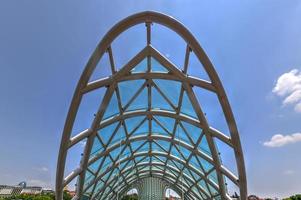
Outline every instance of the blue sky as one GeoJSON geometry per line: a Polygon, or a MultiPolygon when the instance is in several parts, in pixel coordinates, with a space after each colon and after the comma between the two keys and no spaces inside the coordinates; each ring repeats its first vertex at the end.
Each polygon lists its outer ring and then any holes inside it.
{"type": "MultiPolygon", "coordinates": [[[[85,2],[77,0],[63,1],[29,1],[11,0],[0,2],[0,85],[1,89],[0,110],[0,184],[15,184],[24,180],[32,184],[41,184],[48,187],[54,187],[56,163],[62,130],[68,109],[76,84],[85,65],[97,44],[105,33],[118,21],[133,13],[146,10],[155,10],[171,15],[183,23],[196,37],[213,63],[223,83],[236,118],[241,137],[247,169],[249,192],[264,196],[286,196],[290,194],[300,192],[301,166],[300,152],[301,112],[298,106],[301,101],[301,28],[300,24],[301,14],[301,2],[296,0],[285,1],[280,0],[220,1],[182,1],[178,0],[170,1],[99,1],[94,0],[85,2]]],[[[158,39],[166,41],[156,47],[163,50],[178,62],[177,54],[170,51],[169,35],[159,35],[158,39]]],[[[129,37],[127,43],[134,42],[135,38],[129,37]]]]}

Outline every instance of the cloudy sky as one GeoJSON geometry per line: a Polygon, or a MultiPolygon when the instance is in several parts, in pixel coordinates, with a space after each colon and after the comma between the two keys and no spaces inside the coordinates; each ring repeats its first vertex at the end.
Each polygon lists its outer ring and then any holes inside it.
{"type": "MultiPolygon", "coordinates": [[[[281,197],[301,192],[301,169],[301,37],[301,2],[297,0],[286,1],[282,0],[208,1],[189,0],[159,1],[107,1],[93,0],[89,1],[71,0],[67,1],[25,0],[0,1],[0,85],[1,89],[0,110],[0,184],[15,184],[26,180],[29,184],[54,187],[57,156],[62,130],[67,112],[76,84],[87,61],[97,44],[108,29],[121,19],[135,12],[146,10],[155,10],[171,15],[183,23],[197,38],[213,63],[223,83],[236,118],[241,137],[246,163],[249,193],[262,196],[281,197]]],[[[160,38],[166,42],[158,43],[158,48],[166,49],[165,54],[172,57],[175,53],[168,46],[173,42],[169,35],[162,34],[160,38]]],[[[128,38],[128,43],[135,42],[135,38],[128,38]]]]}

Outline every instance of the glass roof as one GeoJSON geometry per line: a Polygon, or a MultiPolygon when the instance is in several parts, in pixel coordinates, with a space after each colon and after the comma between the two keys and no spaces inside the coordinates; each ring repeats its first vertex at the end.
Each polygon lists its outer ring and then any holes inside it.
{"type": "MultiPolygon", "coordinates": [[[[69,115],[76,115],[76,110],[80,110],[81,105],[79,102],[87,95],[99,89],[103,89],[100,96],[89,103],[98,105],[98,109],[94,109],[93,120],[91,120],[91,127],[79,133],[75,133],[67,140],[62,140],[62,145],[69,144],[65,153],[85,139],[85,144],[79,168],[67,175],[63,182],[65,185],[77,179],[77,194],[79,198],[86,199],[116,199],[124,194],[143,178],[154,177],[162,179],[172,186],[175,191],[181,191],[186,199],[230,199],[227,186],[226,179],[239,188],[238,174],[234,174],[222,164],[220,149],[216,141],[231,148],[238,148],[232,142],[231,137],[213,128],[215,124],[209,124],[206,115],[202,110],[202,103],[203,97],[196,93],[194,88],[208,91],[216,96],[222,103],[227,101],[225,96],[218,94],[218,90],[210,81],[201,79],[196,75],[190,73],[196,70],[189,63],[189,54],[196,54],[188,43],[185,55],[184,65],[180,67],[174,64],[160,52],[151,45],[151,25],[146,21],[147,37],[147,45],[122,67],[115,67],[113,49],[109,45],[105,54],[101,55],[94,64],[98,66],[102,57],[108,56],[110,73],[106,70],[107,76],[89,82],[89,77],[95,77],[92,70],[85,71],[89,76],[82,75],[87,80],[82,88],[78,86],[78,92],[72,105],[77,105],[77,108],[69,111],[69,115]]],[[[222,107],[218,103],[215,107],[222,107]]],[[[95,62],[91,57],[91,63],[95,62]]],[[[240,152],[239,148],[236,152],[240,152]]]]}
{"type": "MultiPolygon", "coordinates": [[[[102,121],[110,120],[111,122],[99,129],[96,134],[90,155],[90,159],[96,161],[89,163],[84,185],[84,192],[86,196],[90,196],[101,199],[110,194],[107,188],[112,188],[111,192],[115,191],[119,181],[119,188],[126,187],[128,181],[131,177],[148,176],[170,176],[172,180],[177,180],[180,176],[179,187],[185,187],[194,196],[205,199],[214,196],[218,195],[218,182],[211,151],[207,142],[206,135],[200,126],[199,119],[188,94],[189,93],[181,81],[168,80],[157,78],[143,79],[129,80],[118,82],[105,109],[102,121]],[[139,114],[119,120],[114,120],[121,116],[125,116],[129,113],[135,113],[139,114]],[[183,120],[175,118],[168,114],[182,115],[183,120]],[[185,121],[185,118],[191,118],[198,126],[185,121]],[[99,153],[106,151],[111,148],[108,154],[100,156],[99,153]],[[155,112],[152,114],[146,114],[149,112],[155,112]],[[197,153],[191,151],[197,151],[197,153]]],[[[171,72],[156,59],[150,56],[149,55],[130,70],[130,73],[169,73],[171,72]]]]}

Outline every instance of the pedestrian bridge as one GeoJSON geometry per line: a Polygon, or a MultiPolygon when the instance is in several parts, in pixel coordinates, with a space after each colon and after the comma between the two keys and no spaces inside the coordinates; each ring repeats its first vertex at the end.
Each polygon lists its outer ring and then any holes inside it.
{"type": "MultiPolygon", "coordinates": [[[[221,82],[212,64],[194,36],[179,22],[170,16],[155,12],[142,12],[128,17],[113,26],[97,46],[86,66],[77,85],[68,113],[62,137],[57,167],[56,188],[56,196],[58,200],[62,199],[63,189],[67,184],[76,183],[76,195],[73,199],[121,199],[130,189],[137,189],[139,198],[144,200],[149,199],[163,199],[167,188],[171,188],[184,200],[201,199],[230,199],[235,191],[242,199],[246,199],[247,189],[244,162],[238,131],[229,103],[221,82]],[[145,24],[145,47],[122,66],[116,66],[114,50],[112,43],[125,32],[129,29],[140,24],[145,24]],[[175,64],[152,44],[152,28],[159,25],[166,27],[182,38],[186,45],[181,66],[175,64]],[[74,147],[82,146],[82,152],[77,158],[73,157],[69,158],[74,147]],[[82,110],[94,113],[78,121],[77,116],[82,110]],[[87,127],[79,132],[75,132],[76,123],[89,123],[87,127]],[[225,122],[228,130],[219,130],[216,125],[222,118],[225,122]],[[80,159],[77,165],[71,171],[67,160],[80,159]],[[200,65],[209,80],[202,79],[197,72],[200,65]],[[92,80],[96,75],[98,66],[105,76],[92,80]],[[101,66],[102,59],[108,59],[108,68],[101,66]],[[199,65],[191,64],[190,59],[194,55],[199,65]],[[227,160],[231,152],[234,158],[230,163],[222,162],[227,160]],[[210,115],[216,110],[221,110],[221,115],[210,115]],[[216,100],[208,100],[207,95],[216,100]],[[96,105],[93,111],[90,105],[96,105]]],[[[130,45],[124,48],[124,54],[131,47],[130,45]]]]}

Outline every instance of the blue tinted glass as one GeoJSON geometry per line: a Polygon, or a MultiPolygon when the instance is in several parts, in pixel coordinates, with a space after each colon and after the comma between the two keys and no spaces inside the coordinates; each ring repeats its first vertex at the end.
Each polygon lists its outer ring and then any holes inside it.
{"type": "Polygon", "coordinates": [[[117,127],[117,126],[119,123],[120,122],[116,122],[103,128],[98,131],[98,133],[104,143],[107,144],[110,138],[117,127]]]}
{"type": "Polygon", "coordinates": [[[152,150],[155,151],[162,151],[162,148],[161,150],[160,145],[159,147],[156,143],[152,142],[152,150]]]}
{"type": "Polygon", "coordinates": [[[180,146],[178,147],[181,152],[185,158],[185,159],[189,159],[188,158],[191,152],[187,149],[183,147],[180,146]]]}
{"type": "Polygon", "coordinates": [[[90,158],[92,156],[103,149],[103,147],[98,138],[96,136],[94,139],[93,145],[91,151],[90,158]]]}
{"type": "MultiPolygon", "coordinates": [[[[136,142],[132,142],[131,144],[133,151],[134,151],[142,145],[145,141],[134,141],[136,142]]],[[[147,144],[149,143],[147,143],[144,145],[143,146],[139,151],[141,151],[142,148],[147,145],[148,146],[147,144]]]]}
{"type": "Polygon", "coordinates": [[[116,92],[114,92],[108,105],[104,114],[103,118],[106,119],[117,114],[119,114],[119,110],[117,97],[115,93],[116,92]]]}
{"type": "Polygon", "coordinates": [[[114,136],[110,144],[119,143],[120,143],[120,141],[126,138],[126,133],[125,135],[124,127],[122,126],[120,126],[118,130],[114,136]]]}
{"type": "Polygon", "coordinates": [[[203,180],[200,181],[200,185],[207,193],[208,195],[209,191],[209,190],[205,181],[203,180]]]}
{"type": "Polygon", "coordinates": [[[101,163],[102,159],[103,158],[99,159],[90,165],[89,168],[92,172],[96,173],[101,163]]]}
{"type": "Polygon", "coordinates": [[[192,139],[194,143],[196,143],[198,139],[201,135],[202,133],[202,129],[191,124],[183,121],[181,121],[181,123],[186,131],[190,136],[192,139]]]}
{"type": "Polygon", "coordinates": [[[190,160],[191,165],[192,163],[196,168],[200,168],[197,166],[199,165],[195,157],[196,156],[192,156],[190,160]]]}
{"type": "Polygon", "coordinates": [[[132,117],[127,119],[125,119],[125,123],[127,128],[128,133],[130,133],[141,123],[144,118],[145,120],[145,116],[140,116],[136,117],[132,117]]]}
{"type": "Polygon", "coordinates": [[[130,105],[126,110],[129,111],[137,110],[142,109],[147,109],[148,107],[148,92],[147,88],[144,88],[140,93],[130,105]]]}
{"type": "Polygon", "coordinates": [[[152,108],[157,109],[172,110],[172,111],[174,110],[170,105],[159,92],[156,88],[152,87],[152,108]]]}
{"type": "Polygon", "coordinates": [[[213,182],[218,183],[218,180],[216,170],[213,170],[208,176],[213,182]]]}
{"type": "Polygon", "coordinates": [[[170,146],[170,143],[166,141],[162,140],[156,140],[157,143],[164,149],[166,150],[164,151],[168,151],[170,146]]]}
{"type": "Polygon", "coordinates": [[[184,91],[183,96],[182,104],[181,109],[181,113],[188,115],[192,117],[197,118],[197,117],[196,113],[188,96],[186,92],[187,91],[184,91]]]}
{"type": "Polygon", "coordinates": [[[149,121],[147,120],[145,120],[143,124],[139,126],[139,128],[135,130],[136,131],[132,134],[135,135],[139,135],[148,134],[149,132],[149,121]]]}
{"type": "Polygon", "coordinates": [[[180,157],[181,156],[177,149],[173,146],[171,150],[171,154],[175,156],[180,157]]]}
{"type": "Polygon", "coordinates": [[[159,116],[155,116],[155,117],[162,125],[163,126],[171,133],[173,132],[174,127],[175,123],[175,119],[168,117],[159,116]]]}
{"type": "Polygon", "coordinates": [[[91,181],[96,177],[87,170],[86,171],[85,178],[85,182],[83,183],[87,184],[91,182],[91,181]]]}
{"type": "Polygon", "coordinates": [[[156,122],[154,121],[156,120],[152,120],[152,134],[157,134],[168,135],[168,133],[156,122]]]}
{"type": "Polygon", "coordinates": [[[158,72],[167,72],[169,71],[154,58],[151,58],[151,71],[158,72]]]}
{"type": "Polygon", "coordinates": [[[143,84],[145,81],[141,79],[140,80],[136,80],[126,81],[121,82],[118,84],[120,95],[121,102],[124,107],[134,95],[139,89],[143,84]]]}
{"type": "Polygon", "coordinates": [[[129,156],[131,156],[131,152],[129,148],[130,147],[126,147],[124,151],[122,153],[121,158],[129,156]]]}
{"type": "Polygon", "coordinates": [[[214,187],[209,184],[208,185],[210,190],[213,196],[214,195],[218,193],[218,192],[214,187]]]}
{"type": "Polygon", "coordinates": [[[121,145],[121,149],[118,145],[118,147],[114,149],[114,150],[110,152],[110,154],[114,160],[118,158],[118,156],[122,150],[123,147],[121,145]]]}
{"type": "Polygon", "coordinates": [[[199,159],[205,171],[206,172],[207,172],[213,168],[213,165],[209,163],[209,162],[204,159],[200,157],[199,158],[199,159]]]}
{"type": "Polygon", "coordinates": [[[105,184],[101,181],[99,181],[96,186],[95,188],[95,192],[99,191],[103,186],[105,184]]]}
{"type": "Polygon", "coordinates": [[[206,138],[205,135],[204,135],[201,140],[201,142],[199,146],[200,149],[205,153],[210,156],[212,155],[211,152],[211,151],[206,138]]]}
{"type": "Polygon", "coordinates": [[[131,70],[132,73],[136,73],[145,72],[147,71],[147,58],[145,58],[131,70]]]}
{"type": "Polygon", "coordinates": [[[174,105],[178,105],[179,98],[180,94],[181,87],[181,83],[176,81],[167,80],[159,79],[153,79],[153,80],[155,83],[165,95],[165,96],[169,98],[169,99],[174,105]]]}
{"type": "Polygon", "coordinates": [[[184,131],[181,127],[182,126],[177,125],[176,133],[174,134],[176,134],[175,137],[180,139],[181,140],[186,142],[189,143],[189,139],[184,131]]]}
{"type": "Polygon", "coordinates": [[[166,157],[161,156],[157,156],[157,157],[161,162],[165,162],[166,161],[166,157]]]}

